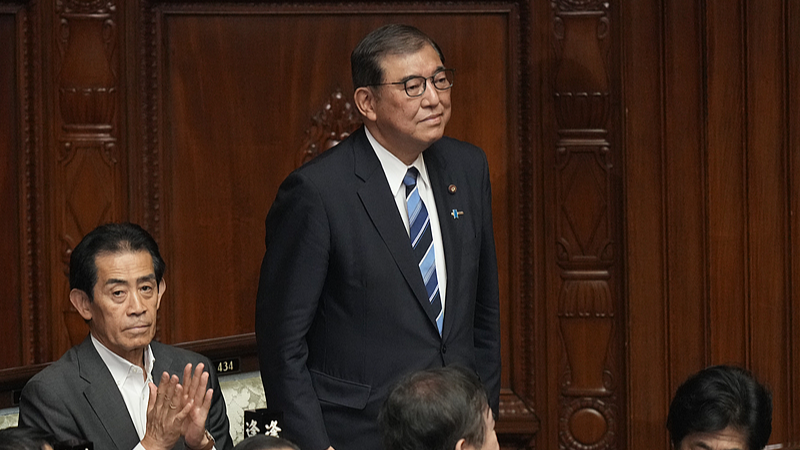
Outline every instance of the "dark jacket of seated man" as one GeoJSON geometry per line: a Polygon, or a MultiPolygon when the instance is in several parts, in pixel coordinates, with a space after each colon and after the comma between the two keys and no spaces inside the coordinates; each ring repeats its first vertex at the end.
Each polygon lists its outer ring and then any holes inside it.
{"type": "Polygon", "coordinates": [[[89,325],[90,336],[28,382],[23,390],[20,402],[20,426],[41,429],[60,439],[82,439],[91,441],[97,450],[165,449],[224,450],[232,448],[225,406],[216,375],[207,358],[195,353],[153,341],[157,322],[157,313],[166,285],[163,279],[165,264],[152,237],[139,226],[131,224],[108,224],[97,228],[85,236],[72,253],[70,263],[70,301],[89,325]]]}

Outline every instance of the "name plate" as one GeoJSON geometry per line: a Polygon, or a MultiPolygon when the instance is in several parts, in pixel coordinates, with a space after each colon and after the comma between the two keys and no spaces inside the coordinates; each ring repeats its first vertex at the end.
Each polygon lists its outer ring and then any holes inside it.
{"type": "Polygon", "coordinates": [[[228,358],[220,360],[211,361],[216,370],[217,374],[224,374],[235,373],[240,371],[240,358],[236,357],[232,358],[228,358]]]}
{"type": "Polygon", "coordinates": [[[257,435],[266,435],[280,438],[281,427],[283,422],[283,414],[281,411],[271,410],[264,408],[253,410],[244,410],[244,434],[245,438],[257,435]]]}

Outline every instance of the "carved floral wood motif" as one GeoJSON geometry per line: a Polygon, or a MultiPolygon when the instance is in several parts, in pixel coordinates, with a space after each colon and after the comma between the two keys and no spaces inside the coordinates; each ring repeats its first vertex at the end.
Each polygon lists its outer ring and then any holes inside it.
{"type": "Polygon", "coordinates": [[[339,143],[357,129],[361,124],[358,114],[350,100],[341,90],[337,89],[330,96],[319,112],[312,117],[312,126],[306,130],[306,140],[300,150],[298,161],[298,167],[339,143]]]}

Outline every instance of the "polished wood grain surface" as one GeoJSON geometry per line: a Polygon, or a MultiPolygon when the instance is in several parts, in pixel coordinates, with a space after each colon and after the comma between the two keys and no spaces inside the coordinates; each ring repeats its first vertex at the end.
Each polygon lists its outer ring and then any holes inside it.
{"type": "Polygon", "coordinates": [[[800,448],[800,261],[800,89],[800,6],[796,1],[714,0],[573,0],[489,2],[298,2],[46,1],[0,0],[0,253],[0,267],[7,283],[2,299],[4,344],[0,349],[0,405],[9,406],[24,380],[85,336],[86,326],[67,301],[67,265],[71,249],[92,227],[107,220],[139,222],[156,236],[169,266],[157,337],[220,358],[239,355],[249,368],[254,365],[253,314],[266,214],[282,179],[308,157],[311,136],[342,125],[326,113],[330,104],[340,109],[351,93],[349,50],[369,31],[386,22],[409,22],[431,35],[444,49],[447,66],[457,69],[448,135],[480,145],[489,159],[500,279],[503,371],[501,413],[497,425],[503,449],[607,450],[670,447],[664,424],[671,395],[686,376],[709,364],[732,363],[748,367],[774,391],[774,448],[800,448]]]}
{"type": "Polygon", "coordinates": [[[4,330],[12,345],[0,346],[0,367],[22,365],[24,361],[20,344],[24,339],[23,309],[27,302],[23,301],[23,272],[21,253],[24,248],[21,244],[20,227],[22,223],[20,199],[21,181],[20,176],[20,166],[24,160],[24,153],[20,152],[18,108],[20,102],[16,97],[20,91],[18,87],[17,58],[17,33],[15,25],[16,19],[14,11],[5,11],[0,7],[0,100],[0,146],[0,212],[0,256],[0,273],[6,274],[6,288],[2,296],[2,309],[3,313],[0,317],[0,329],[4,330]]]}

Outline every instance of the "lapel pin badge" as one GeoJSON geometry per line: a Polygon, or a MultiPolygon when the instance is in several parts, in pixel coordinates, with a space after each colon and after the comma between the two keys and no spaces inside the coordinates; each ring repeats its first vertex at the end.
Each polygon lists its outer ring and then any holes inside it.
{"type": "Polygon", "coordinates": [[[458,219],[465,214],[464,213],[463,211],[458,211],[457,209],[453,209],[451,212],[451,216],[455,219],[458,219]]]}
{"type": "Polygon", "coordinates": [[[456,193],[457,189],[456,185],[454,184],[450,184],[448,187],[448,191],[451,195],[456,193]]]}

